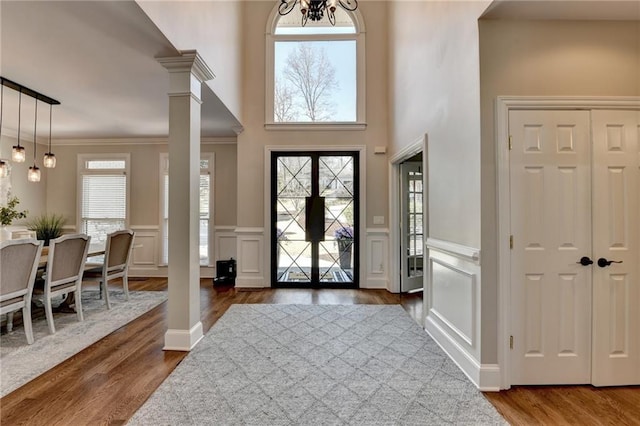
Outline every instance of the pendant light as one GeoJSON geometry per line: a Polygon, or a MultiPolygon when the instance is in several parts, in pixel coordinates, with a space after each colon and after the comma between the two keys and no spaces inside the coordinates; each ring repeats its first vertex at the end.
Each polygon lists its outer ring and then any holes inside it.
{"type": "MultiPolygon", "coordinates": [[[[3,112],[4,98],[4,85],[0,85],[0,137],[1,139],[2,127],[3,112]]],[[[8,177],[9,172],[9,166],[7,162],[0,158],[0,178],[8,177]]]]}
{"type": "Polygon", "coordinates": [[[33,153],[34,161],[33,166],[29,167],[28,174],[28,181],[33,182],[39,182],[41,177],[41,173],[39,169],[36,164],[36,157],[37,145],[36,141],[37,135],[37,111],[38,101],[36,97],[35,102],[34,126],[33,153]]]}
{"type": "Polygon", "coordinates": [[[49,131],[48,152],[44,156],[43,164],[45,168],[55,168],[56,164],[56,159],[55,155],[51,152],[51,148],[52,116],[52,106],[50,103],[50,122],[49,131]]]}
{"type": "Polygon", "coordinates": [[[20,145],[21,115],[21,101],[22,89],[19,92],[19,100],[18,123],[18,128],[17,139],[18,137],[17,145],[12,147],[12,160],[19,163],[24,162],[26,157],[25,148],[20,145]]]}

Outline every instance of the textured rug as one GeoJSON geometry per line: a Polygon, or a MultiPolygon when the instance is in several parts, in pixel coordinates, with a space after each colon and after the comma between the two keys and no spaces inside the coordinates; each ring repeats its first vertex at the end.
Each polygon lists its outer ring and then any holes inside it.
{"type": "Polygon", "coordinates": [[[141,408],[129,421],[129,425],[350,425],[507,424],[494,408],[427,334],[397,305],[233,305],[141,408]]]}
{"type": "Polygon", "coordinates": [[[99,298],[99,291],[85,290],[82,294],[84,321],[79,322],[75,313],[54,313],[55,334],[49,335],[46,320],[44,316],[34,321],[33,325],[35,342],[31,345],[27,345],[23,325],[17,325],[11,333],[0,335],[0,395],[4,396],[70,357],[155,307],[167,299],[166,292],[131,291],[129,301],[125,301],[123,291],[110,291],[112,308],[107,311],[104,300],[99,298]]]}

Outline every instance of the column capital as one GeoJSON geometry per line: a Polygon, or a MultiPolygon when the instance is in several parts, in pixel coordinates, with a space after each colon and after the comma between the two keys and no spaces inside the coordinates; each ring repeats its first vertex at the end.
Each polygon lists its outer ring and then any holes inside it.
{"type": "Polygon", "coordinates": [[[213,72],[196,50],[182,50],[180,56],[163,57],[157,58],[157,61],[171,73],[191,72],[201,83],[216,78],[213,72]]]}

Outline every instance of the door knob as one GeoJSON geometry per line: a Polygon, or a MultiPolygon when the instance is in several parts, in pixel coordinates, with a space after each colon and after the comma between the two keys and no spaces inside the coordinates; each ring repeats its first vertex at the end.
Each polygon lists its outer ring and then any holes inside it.
{"type": "Polygon", "coordinates": [[[593,262],[589,257],[585,256],[581,258],[580,261],[576,262],[577,263],[582,264],[580,265],[587,266],[593,264],[593,262]]]}
{"type": "Polygon", "coordinates": [[[609,266],[612,263],[623,263],[623,261],[608,260],[605,258],[599,258],[597,262],[598,266],[602,268],[609,266]]]}

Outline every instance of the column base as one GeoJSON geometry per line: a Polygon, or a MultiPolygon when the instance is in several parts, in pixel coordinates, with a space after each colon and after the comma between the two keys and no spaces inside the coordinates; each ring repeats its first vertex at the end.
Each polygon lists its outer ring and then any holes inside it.
{"type": "Polygon", "coordinates": [[[168,329],[165,335],[165,344],[162,350],[183,351],[189,351],[195,347],[204,336],[203,331],[202,323],[199,321],[189,330],[168,329]]]}

